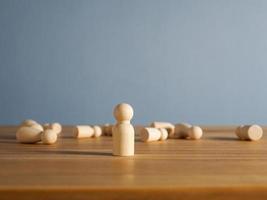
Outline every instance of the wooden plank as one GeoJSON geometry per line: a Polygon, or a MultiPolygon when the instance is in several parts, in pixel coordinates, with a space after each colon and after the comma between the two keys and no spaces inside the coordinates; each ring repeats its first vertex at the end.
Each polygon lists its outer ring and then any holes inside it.
{"type": "Polygon", "coordinates": [[[257,142],[239,141],[234,133],[234,126],[228,127],[211,127],[205,126],[204,138],[198,141],[184,140],[170,140],[151,143],[141,143],[137,137],[135,148],[137,154],[133,157],[115,157],[111,155],[112,137],[106,137],[77,140],[71,137],[71,126],[64,127],[63,134],[56,144],[52,145],[32,144],[20,144],[15,141],[15,126],[1,126],[0,131],[0,199],[36,199],[40,198],[63,199],[74,197],[78,199],[119,199],[123,198],[132,199],[167,199],[205,199],[209,198],[224,199],[267,199],[267,136],[257,142]]]}

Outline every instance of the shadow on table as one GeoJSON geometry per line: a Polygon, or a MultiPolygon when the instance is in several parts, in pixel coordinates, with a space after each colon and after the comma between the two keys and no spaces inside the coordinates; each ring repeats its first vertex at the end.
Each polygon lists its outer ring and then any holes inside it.
{"type": "Polygon", "coordinates": [[[58,137],[62,138],[67,139],[65,138],[72,139],[76,139],[71,135],[61,135],[58,137]]]}
{"type": "Polygon", "coordinates": [[[218,137],[214,136],[216,137],[208,137],[204,139],[212,140],[227,141],[236,141],[240,139],[231,137],[226,137],[216,136],[218,137]]]}

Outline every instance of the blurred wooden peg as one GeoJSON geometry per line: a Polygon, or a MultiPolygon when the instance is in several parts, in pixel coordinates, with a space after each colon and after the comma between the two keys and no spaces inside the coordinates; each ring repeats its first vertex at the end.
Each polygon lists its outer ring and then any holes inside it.
{"type": "Polygon", "coordinates": [[[32,124],[32,125],[28,127],[32,127],[37,129],[41,131],[43,131],[44,130],[42,125],[41,125],[37,123],[36,124],[32,124]]]}
{"type": "Polygon", "coordinates": [[[43,124],[43,126],[44,130],[48,129],[52,129],[53,130],[58,134],[60,134],[62,132],[62,128],[61,124],[60,124],[56,122],[55,123],[49,124],[50,123],[43,124]]]}
{"type": "Polygon", "coordinates": [[[188,138],[193,140],[197,140],[201,138],[203,134],[203,133],[202,129],[198,126],[193,126],[189,129],[188,134],[188,138]]]}
{"type": "Polygon", "coordinates": [[[21,127],[17,130],[16,135],[16,139],[21,143],[35,143],[41,141],[41,135],[42,131],[39,129],[33,127],[23,126],[25,127],[21,127]]]}
{"type": "Polygon", "coordinates": [[[193,126],[189,124],[185,123],[183,123],[175,125],[175,138],[180,138],[196,140],[201,138],[203,134],[203,133],[202,129],[198,126],[193,126]]]}
{"type": "Polygon", "coordinates": [[[112,136],[112,129],[113,125],[111,124],[105,124],[101,126],[102,132],[103,135],[106,136],[112,136]]]}
{"type": "Polygon", "coordinates": [[[187,138],[188,136],[188,134],[187,134],[189,130],[189,129],[193,126],[187,123],[180,123],[175,125],[174,137],[177,138],[181,139],[182,138],[187,138]]]}
{"type": "Polygon", "coordinates": [[[77,125],[79,126],[75,126],[73,130],[73,136],[77,138],[89,138],[93,136],[94,134],[94,130],[91,126],[85,125],[77,125]]]}
{"type": "Polygon", "coordinates": [[[96,137],[100,137],[102,134],[102,130],[100,126],[92,126],[84,125],[80,125],[75,127],[74,126],[73,133],[74,137],[79,138],[85,138],[96,137]]]}
{"type": "Polygon", "coordinates": [[[23,121],[20,125],[21,126],[31,126],[35,124],[39,124],[34,120],[30,119],[27,119],[23,121]]]}
{"type": "Polygon", "coordinates": [[[235,133],[237,137],[241,140],[244,140],[246,138],[243,138],[241,132],[241,128],[244,126],[242,125],[238,126],[235,130],[235,133]]]}
{"type": "Polygon", "coordinates": [[[166,140],[168,136],[168,131],[166,129],[162,128],[154,128],[146,127],[141,130],[140,135],[141,141],[145,142],[149,142],[162,140],[166,140]]]}
{"type": "Polygon", "coordinates": [[[44,145],[45,144],[53,144],[57,141],[57,137],[58,133],[55,130],[51,129],[47,129],[43,131],[41,135],[41,139],[44,145]]]}
{"type": "Polygon", "coordinates": [[[255,125],[255,124],[253,125],[247,125],[238,127],[235,132],[238,137],[242,140],[245,140],[256,141],[261,139],[263,135],[263,130],[259,125],[255,125]]]}
{"type": "Polygon", "coordinates": [[[174,125],[168,122],[153,122],[149,125],[152,127],[157,128],[162,128],[166,129],[168,133],[168,137],[171,138],[173,138],[174,137],[175,127],[174,125]]]}
{"type": "Polygon", "coordinates": [[[102,128],[99,126],[95,125],[92,127],[94,131],[94,135],[92,136],[96,137],[100,137],[102,134],[102,128]]]}
{"type": "Polygon", "coordinates": [[[139,135],[139,137],[141,132],[145,127],[141,125],[140,125],[134,125],[134,127],[135,135],[139,135]]]}
{"type": "Polygon", "coordinates": [[[41,125],[37,122],[31,119],[26,119],[28,120],[24,120],[20,125],[20,127],[33,127],[39,130],[43,131],[43,129],[42,125],[41,125]]]}

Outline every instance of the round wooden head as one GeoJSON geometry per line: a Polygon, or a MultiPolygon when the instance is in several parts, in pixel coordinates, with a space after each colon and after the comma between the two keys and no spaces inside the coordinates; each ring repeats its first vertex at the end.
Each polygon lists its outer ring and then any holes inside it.
{"type": "Polygon", "coordinates": [[[120,103],[122,104],[118,104],[114,109],[114,110],[113,114],[116,120],[119,121],[130,121],[132,118],[134,113],[133,109],[131,105],[124,103],[120,103]]]}
{"type": "Polygon", "coordinates": [[[24,120],[21,124],[21,126],[31,126],[35,124],[39,124],[37,122],[31,119],[26,119],[28,120],[24,120]]]}
{"type": "Polygon", "coordinates": [[[190,139],[192,139],[196,140],[201,138],[203,134],[203,133],[202,129],[198,126],[192,126],[189,130],[188,135],[190,139]]]}
{"type": "Polygon", "coordinates": [[[245,138],[250,140],[252,141],[256,141],[261,139],[263,135],[263,129],[258,125],[254,125],[256,124],[249,126],[247,132],[247,137],[249,138],[245,138]]]}

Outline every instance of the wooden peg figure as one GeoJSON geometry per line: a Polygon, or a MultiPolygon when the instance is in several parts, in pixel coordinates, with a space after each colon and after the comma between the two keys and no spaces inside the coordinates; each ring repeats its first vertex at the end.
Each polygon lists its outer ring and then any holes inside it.
{"type": "Polygon", "coordinates": [[[113,127],[112,132],[113,136],[113,155],[118,156],[133,156],[134,154],[134,136],[135,134],[134,129],[130,122],[132,118],[134,113],[133,109],[130,105],[125,103],[122,103],[117,105],[114,109],[113,114],[117,122],[113,127]]]}
{"type": "Polygon", "coordinates": [[[168,137],[170,138],[174,138],[175,128],[176,127],[172,124],[168,122],[153,122],[149,125],[152,127],[157,128],[162,128],[166,129],[168,133],[168,137]]]}
{"type": "Polygon", "coordinates": [[[241,139],[239,140],[243,140],[256,141],[261,139],[263,135],[263,130],[261,126],[255,124],[253,125],[242,125],[238,127],[237,128],[235,131],[236,135],[241,139]]]}
{"type": "Polygon", "coordinates": [[[140,137],[141,141],[145,142],[160,141],[166,140],[168,137],[168,131],[166,129],[162,128],[155,128],[145,127],[147,128],[143,128],[141,132],[140,130],[140,137]]]}
{"type": "Polygon", "coordinates": [[[198,126],[193,126],[189,124],[185,123],[180,123],[182,124],[177,124],[175,127],[175,136],[176,138],[180,138],[196,140],[200,139],[202,137],[203,133],[202,129],[198,126]]]}

